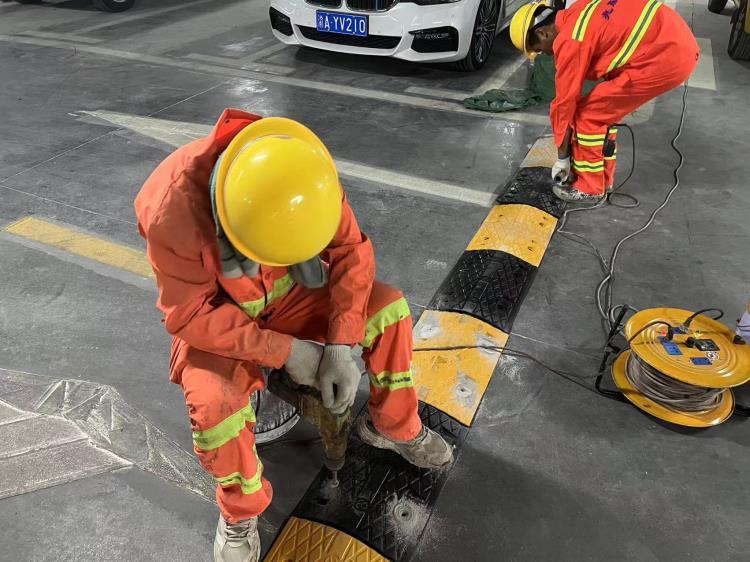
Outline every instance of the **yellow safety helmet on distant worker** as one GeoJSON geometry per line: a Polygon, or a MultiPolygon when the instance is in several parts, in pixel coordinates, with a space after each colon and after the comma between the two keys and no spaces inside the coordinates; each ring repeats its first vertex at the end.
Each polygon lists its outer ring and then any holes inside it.
{"type": "Polygon", "coordinates": [[[252,260],[265,265],[286,266],[304,262],[316,256],[327,247],[339,226],[342,208],[342,191],[333,159],[320,139],[310,130],[298,122],[286,118],[273,117],[261,119],[245,127],[231,142],[222,157],[216,177],[216,210],[221,227],[234,248],[252,260]]]}
{"type": "Polygon", "coordinates": [[[527,42],[529,30],[533,27],[537,10],[541,7],[546,7],[551,9],[552,7],[548,0],[539,0],[524,5],[516,11],[510,23],[509,32],[512,43],[517,49],[525,54],[528,58],[533,59],[537,54],[530,50],[527,42]]]}

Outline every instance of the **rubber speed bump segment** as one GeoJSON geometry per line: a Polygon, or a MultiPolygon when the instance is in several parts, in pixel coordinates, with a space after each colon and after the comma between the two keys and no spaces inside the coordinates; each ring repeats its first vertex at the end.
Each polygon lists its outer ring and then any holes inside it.
{"type": "Polygon", "coordinates": [[[330,561],[373,562],[386,562],[385,558],[359,541],[334,528],[307,520],[291,517],[287,522],[265,558],[266,562],[309,562],[330,561]]]}
{"type": "Polygon", "coordinates": [[[414,343],[413,374],[419,399],[446,413],[468,427],[472,422],[497,364],[501,349],[507,341],[508,335],[500,330],[471,316],[452,312],[427,310],[423,313],[414,329],[414,343]]]}
{"type": "MultiPolygon", "coordinates": [[[[453,447],[456,460],[508,338],[514,318],[541,262],[564,206],[553,194],[549,169],[556,157],[548,139],[539,139],[523,164],[535,167],[522,167],[510,182],[476,235],[415,325],[413,371],[416,390],[420,399],[419,412],[424,424],[444,436],[453,447]]],[[[309,543],[319,544],[321,535],[300,526],[299,521],[313,522],[325,528],[338,530],[341,545],[357,540],[391,562],[409,561],[413,558],[436,500],[453,466],[434,471],[414,467],[394,453],[369,447],[353,435],[350,439],[345,466],[338,472],[339,486],[332,489],[328,469],[322,469],[294,510],[292,516],[270,551],[267,561],[303,562],[354,561],[361,559],[309,548],[309,543]],[[283,544],[303,543],[296,552],[306,553],[298,558],[278,558],[283,544]]]]}

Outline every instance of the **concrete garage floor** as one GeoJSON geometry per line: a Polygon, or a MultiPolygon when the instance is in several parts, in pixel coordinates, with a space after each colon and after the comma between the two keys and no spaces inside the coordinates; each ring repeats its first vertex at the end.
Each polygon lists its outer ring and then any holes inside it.
{"type": "MultiPolygon", "coordinates": [[[[487,69],[469,76],[448,69],[279,47],[267,27],[265,2],[191,2],[151,2],[122,15],[101,14],[80,1],[26,6],[0,2],[0,115],[0,224],[33,215],[140,248],[131,203],[145,177],[176,144],[208,125],[228,106],[300,119],[321,135],[336,158],[353,165],[344,180],[360,223],[376,244],[379,278],[403,288],[417,318],[486,215],[486,204],[511,176],[536,138],[547,132],[543,110],[499,117],[463,111],[453,98],[496,84],[523,85],[528,70],[502,35],[487,69]],[[414,186],[433,195],[403,189],[404,181],[414,186]]],[[[464,448],[438,501],[420,546],[418,560],[746,560],[750,551],[750,495],[743,475],[750,459],[750,431],[740,418],[703,432],[677,431],[624,405],[601,398],[522,359],[505,357],[498,367],[464,448]]],[[[0,239],[0,351],[0,402],[19,402],[13,381],[46,385],[64,378],[111,386],[137,419],[178,447],[158,449],[175,462],[189,462],[191,439],[180,390],[167,381],[169,343],[153,305],[154,291],[131,274],[92,264],[5,234],[0,239]]],[[[687,120],[680,144],[686,156],[681,189],[649,233],[624,247],[614,300],[635,306],[722,307],[730,322],[748,299],[749,196],[745,187],[748,122],[744,115],[750,67],[724,55],[730,14],[708,14],[703,4],[677,3],[681,15],[694,19],[695,35],[713,49],[689,91],[687,120]]],[[[0,499],[0,560],[209,560],[217,508],[197,492],[134,466],[84,473],[52,462],[48,479],[78,480],[0,499]]],[[[598,365],[602,336],[593,296],[600,274],[595,259],[577,244],[555,236],[518,317],[509,344],[571,373],[593,374],[598,365]]],[[[658,99],[652,114],[635,125],[638,165],[627,189],[643,202],[637,210],[610,208],[572,216],[569,228],[588,236],[607,253],[618,238],[641,224],[669,188],[676,155],[668,148],[682,111],[680,90],[658,99]]],[[[321,457],[315,445],[288,445],[260,451],[276,495],[260,526],[266,548],[319,469],[321,457]]],[[[631,152],[623,135],[620,170],[628,168],[631,152]]],[[[312,430],[300,425],[290,436],[308,438],[312,430]]],[[[18,413],[0,408],[0,421],[18,413]]],[[[39,452],[38,466],[55,450],[39,452]]],[[[40,433],[41,446],[55,434],[40,433]]]]}

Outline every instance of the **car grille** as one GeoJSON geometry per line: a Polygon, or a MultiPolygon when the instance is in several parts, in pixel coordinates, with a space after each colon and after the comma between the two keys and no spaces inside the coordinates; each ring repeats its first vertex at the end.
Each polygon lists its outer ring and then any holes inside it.
{"type": "Polygon", "coordinates": [[[304,37],[311,40],[348,46],[361,47],[376,49],[394,49],[399,43],[402,37],[394,36],[383,36],[371,35],[364,37],[317,31],[314,27],[298,26],[304,37]]]}
{"type": "Polygon", "coordinates": [[[330,8],[341,8],[341,0],[306,0],[307,3],[313,5],[330,8]]]}
{"type": "Polygon", "coordinates": [[[395,5],[398,0],[347,0],[347,5],[351,10],[362,11],[386,11],[395,5]]]}

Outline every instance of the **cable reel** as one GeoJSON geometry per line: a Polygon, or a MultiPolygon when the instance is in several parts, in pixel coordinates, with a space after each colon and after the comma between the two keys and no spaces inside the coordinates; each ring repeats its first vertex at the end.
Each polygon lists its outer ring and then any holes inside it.
{"type": "Polygon", "coordinates": [[[675,308],[655,308],[641,311],[633,315],[625,324],[624,333],[630,346],[617,357],[611,370],[615,384],[625,398],[641,410],[670,423],[692,427],[707,427],[720,424],[732,415],[736,403],[731,388],[746,383],[750,378],[750,347],[731,330],[717,320],[701,314],[675,308]]]}

